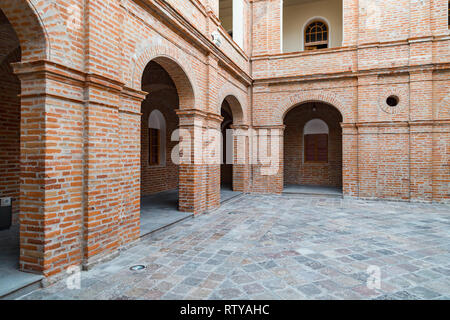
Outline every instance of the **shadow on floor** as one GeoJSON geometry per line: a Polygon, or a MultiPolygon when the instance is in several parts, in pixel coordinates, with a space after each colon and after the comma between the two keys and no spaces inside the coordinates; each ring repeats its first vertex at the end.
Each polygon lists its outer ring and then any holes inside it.
{"type": "Polygon", "coordinates": [[[142,196],[141,201],[141,236],[143,236],[156,231],[193,216],[192,213],[178,211],[178,189],[145,196],[142,196]]]}
{"type": "MultiPolygon", "coordinates": [[[[179,195],[177,189],[174,190],[166,191],[155,194],[144,196],[141,199],[141,237],[169,226],[173,224],[184,220],[188,218],[193,217],[192,213],[178,211],[178,199],[179,195]]],[[[221,201],[222,203],[242,194],[243,193],[233,191],[230,186],[221,186],[221,201]]]]}
{"type": "Polygon", "coordinates": [[[19,226],[17,225],[7,230],[0,231],[0,298],[17,290],[21,289],[41,280],[43,276],[23,272],[19,271],[19,256],[20,252],[19,247],[19,226]]]}
{"type": "Polygon", "coordinates": [[[283,193],[288,194],[295,194],[314,195],[318,195],[333,196],[342,197],[343,195],[342,188],[333,187],[319,186],[297,185],[286,185],[284,188],[283,193]]]}
{"type": "Polygon", "coordinates": [[[239,192],[233,191],[232,186],[228,184],[222,184],[221,187],[221,203],[223,203],[229,200],[242,194],[242,192],[239,192]]]}

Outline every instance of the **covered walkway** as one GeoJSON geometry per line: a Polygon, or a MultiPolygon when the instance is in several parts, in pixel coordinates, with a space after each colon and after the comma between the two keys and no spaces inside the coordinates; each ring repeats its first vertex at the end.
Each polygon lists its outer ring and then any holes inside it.
{"type": "Polygon", "coordinates": [[[342,197],[343,195],[342,188],[334,187],[321,186],[299,185],[295,185],[291,184],[285,186],[283,193],[286,194],[297,194],[306,195],[327,196],[331,196],[342,197]]]}
{"type": "Polygon", "coordinates": [[[0,231],[0,299],[5,296],[20,290],[23,295],[25,292],[21,290],[31,286],[30,290],[39,287],[39,283],[43,276],[19,271],[19,255],[20,251],[19,246],[19,226],[17,225],[7,230],[0,231]]]}
{"type": "MultiPolygon", "coordinates": [[[[187,212],[182,212],[178,210],[178,189],[167,191],[151,195],[142,197],[141,202],[141,236],[144,236],[154,232],[165,228],[189,218],[193,218],[194,214],[187,212]]],[[[225,186],[221,188],[221,201],[222,203],[232,199],[242,194],[241,192],[232,191],[230,187],[225,186]]]]}

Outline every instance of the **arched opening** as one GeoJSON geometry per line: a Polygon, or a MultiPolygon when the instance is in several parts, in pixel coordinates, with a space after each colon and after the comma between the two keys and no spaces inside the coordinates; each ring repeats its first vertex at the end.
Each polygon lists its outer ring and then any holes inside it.
{"type": "Polygon", "coordinates": [[[236,185],[239,181],[235,181],[240,178],[234,169],[235,163],[235,145],[232,126],[241,123],[243,115],[242,108],[237,98],[229,94],[223,101],[221,107],[221,115],[223,119],[221,126],[222,138],[222,161],[220,173],[221,173],[221,198],[222,202],[227,200],[239,194],[236,190],[236,185]]]}
{"type": "Polygon", "coordinates": [[[328,48],[329,40],[329,27],[324,21],[316,20],[307,25],[304,32],[304,48],[308,51],[328,48]]]}
{"type": "Polygon", "coordinates": [[[308,102],[295,107],[288,112],[284,119],[285,128],[284,139],[284,176],[285,192],[316,193],[323,193],[342,194],[342,131],[341,124],[343,120],[341,113],[335,108],[330,105],[319,102],[308,102]]]}
{"type": "Polygon", "coordinates": [[[231,109],[228,102],[224,99],[221,110],[221,116],[223,117],[223,121],[221,127],[223,141],[222,145],[223,159],[221,166],[221,189],[233,190],[233,159],[232,140],[231,127],[233,123],[233,118],[232,114],[231,109]]]}
{"type": "Polygon", "coordinates": [[[149,142],[148,153],[149,165],[152,166],[159,165],[164,166],[166,163],[166,155],[167,151],[166,146],[166,138],[167,132],[166,125],[166,121],[163,114],[158,109],[154,109],[150,114],[148,121],[148,144],[149,142]]]}
{"type": "Polygon", "coordinates": [[[179,127],[179,120],[176,110],[193,106],[192,88],[189,87],[187,78],[182,69],[172,59],[159,57],[149,62],[144,71],[142,79],[142,90],[149,93],[142,104],[141,139],[141,236],[145,235],[192,215],[191,213],[184,213],[179,211],[179,178],[180,172],[179,165],[172,160],[171,152],[179,142],[171,140],[172,135],[179,127]]]}
{"type": "Polygon", "coordinates": [[[282,49],[284,53],[312,50],[318,50],[326,48],[334,48],[342,46],[344,34],[343,33],[344,28],[343,17],[344,6],[342,0],[283,0],[282,23],[282,49]]]}
{"type": "Polygon", "coordinates": [[[42,257],[42,247],[39,242],[43,235],[38,222],[32,220],[27,214],[31,212],[38,216],[41,209],[41,197],[28,196],[27,191],[33,191],[35,177],[40,176],[38,161],[35,153],[30,149],[27,154],[22,152],[21,142],[31,144],[39,140],[38,133],[33,133],[34,137],[26,138],[21,132],[22,124],[28,125],[22,116],[34,111],[32,103],[28,103],[22,109],[21,92],[21,81],[14,73],[12,64],[17,63],[30,58],[31,50],[35,50],[35,59],[40,57],[38,52],[42,52],[43,37],[42,30],[37,30],[36,18],[24,0],[5,3],[0,9],[0,275],[0,297],[40,280],[43,276],[20,271],[42,273],[41,261],[38,257],[42,257]],[[30,27],[35,33],[29,37],[31,30],[26,30],[20,25],[27,21],[30,27]],[[21,196],[21,192],[27,195],[26,200],[21,196]]]}

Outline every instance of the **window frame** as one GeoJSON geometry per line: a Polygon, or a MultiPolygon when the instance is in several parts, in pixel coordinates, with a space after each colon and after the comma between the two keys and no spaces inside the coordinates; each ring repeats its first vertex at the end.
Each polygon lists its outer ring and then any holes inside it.
{"type": "Polygon", "coordinates": [[[166,136],[166,132],[167,128],[166,119],[163,113],[157,108],[151,111],[148,120],[147,136],[148,148],[147,153],[148,159],[147,164],[149,167],[160,166],[162,167],[166,166],[167,148],[166,136]],[[158,134],[157,147],[153,146],[150,139],[152,135],[149,130],[151,129],[159,130],[158,134]],[[156,163],[151,157],[151,148],[156,149],[158,154],[158,158],[156,163]]]}
{"type": "Polygon", "coordinates": [[[157,166],[161,164],[161,130],[159,129],[152,128],[148,128],[148,160],[149,166],[157,166]],[[156,151],[156,161],[154,161],[153,153],[155,149],[156,151]],[[156,141],[156,145],[154,145],[154,141],[156,141]],[[156,134],[156,137],[154,137],[154,134],[156,134]]]}
{"type": "Polygon", "coordinates": [[[307,164],[328,164],[329,162],[329,133],[324,133],[320,134],[304,134],[303,145],[304,163],[307,164]],[[314,160],[308,160],[309,156],[308,150],[310,150],[306,147],[308,146],[307,141],[308,138],[314,138],[318,139],[319,137],[320,136],[326,136],[326,160],[320,160],[318,150],[319,150],[317,141],[314,141],[314,160]]]}
{"type": "MultiPolygon", "coordinates": [[[[329,24],[325,21],[321,19],[314,19],[306,23],[306,24],[303,31],[303,47],[304,51],[311,51],[315,50],[328,49],[330,46],[330,29],[329,24]],[[318,23],[322,24],[325,28],[325,31],[321,31],[322,37],[325,32],[326,35],[326,40],[317,41],[313,42],[307,42],[308,36],[308,31],[312,25],[318,24],[318,23]],[[326,48],[317,48],[317,46],[321,46],[322,45],[326,45],[326,48]]],[[[316,36],[319,33],[315,33],[316,36]]]]}

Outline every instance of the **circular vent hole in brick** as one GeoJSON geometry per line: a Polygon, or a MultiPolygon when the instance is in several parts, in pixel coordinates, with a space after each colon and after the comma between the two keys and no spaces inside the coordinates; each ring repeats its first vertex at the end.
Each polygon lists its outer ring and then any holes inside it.
{"type": "Polygon", "coordinates": [[[142,271],[146,269],[146,266],[142,265],[137,265],[133,266],[129,269],[132,271],[142,271]]]}
{"type": "Polygon", "coordinates": [[[398,105],[399,103],[399,98],[397,96],[391,95],[393,96],[389,96],[386,100],[387,105],[391,106],[389,107],[394,107],[398,105]]]}

